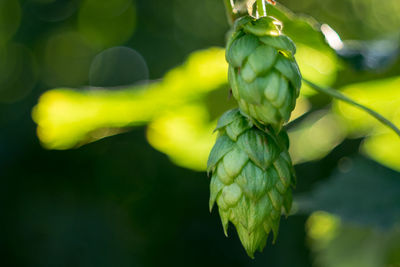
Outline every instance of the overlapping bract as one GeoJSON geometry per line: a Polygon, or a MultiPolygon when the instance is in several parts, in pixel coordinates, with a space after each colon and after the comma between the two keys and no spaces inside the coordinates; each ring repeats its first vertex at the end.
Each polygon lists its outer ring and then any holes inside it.
{"type": "Polygon", "coordinates": [[[287,214],[290,210],[292,202],[291,189],[295,182],[295,177],[290,157],[288,153],[288,136],[283,130],[277,135],[271,127],[263,131],[255,127],[250,119],[242,115],[239,110],[235,109],[227,112],[220,118],[217,128],[219,135],[216,143],[211,152],[208,162],[208,171],[212,171],[210,203],[210,211],[216,201],[217,203],[222,223],[226,235],[229,220],[235,225],[241,241],[249,256],[253,257],[255,250],[261,251],[264,247],[269,233],[272,229],[275,239],[278,232],[282,206],[287,214]]]}
{"type": "Polygon", "coordinates": [[[281,34],[279,21],[271,17],[264,17],[257,19],[247,16],[240,19],[235,23],[234,32],[228,42],[226,53],[226,58],[229,64],[229,81],[232,88],[233,95],[237,101],[241,110],[259,122],[265,125],[270,125],[279,131],[283,124],[288,120],[293,109],[301,86],[301,75],[294,57],[296,50],[294,43],[286,36],[281,34]]]}
{"type": "Polygon", "coordinates": [[[292,203],[291,187],[295,185],[295,177],[292,163],[288,151],[289,144],[287,134],[281,127],[288,120],[296,102],[301,85],[301,75],[294,57],[296,47],[287,36],[281,34],[280,23],[272,17],[265,17],[258,19],[247,16],[236,20],[233,33],[227,44],[226,58],[229,64],[229,80],[233,94],[239,105],[239,109],[229,111],[220,118],[217,128],[219,136],[210,154],[208,162],[208,171],[213,173],[210,186],[210,211],[217,202],[222,223],[226,235],[229,221],[235,225],[240,239],[249,256],[253,258],[255,251],[264,249],[270,231],[274,232],[274,239],[277,235],[282,209],[288,214],[292,203]]]}

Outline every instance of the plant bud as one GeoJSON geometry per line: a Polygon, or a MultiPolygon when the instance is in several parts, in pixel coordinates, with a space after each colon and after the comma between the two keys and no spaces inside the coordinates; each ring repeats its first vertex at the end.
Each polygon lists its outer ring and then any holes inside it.
{"type": "Polygon", "coordinates": [[[226,236],[229,221],[235,225],[240,239],[249,256],[253,258],[255,250],[261,251],[265,246],[269,233],[272,229],[275,240],[278,231],[282,207],[288,215],[292,202],[291,188],[295,183],[295,176],[291,160],[288,151],[288,138],[286,133],[282,130],[278,136],[272,128],[267,128],[263,131],[255,127],[252,122],[237,109],[226,112],[220,119],[216,129],[220,134],[210,154],[208,162],[208,171],[212,173],[210,188],[210,211],[216,201],[224,230],[226,236]]]}
{"type": "Polygon", "coordinates": [[[271,17],[264,17],[257,19],[247,16],[236,21],[234,28],[234,32],[230,38],[226,50],[226,58],[229,64],[228,78],[232,89],[233,95],[238,102],[240,109],[245,113],[259,122],[265,125],[270,125],[279,132],[284,122],[288,121],[291,113],[295,106],[301,85],[301,75],[294,57],[296,50],[294,43],[286,36],[281,33],[279,21],[271,17]]]}

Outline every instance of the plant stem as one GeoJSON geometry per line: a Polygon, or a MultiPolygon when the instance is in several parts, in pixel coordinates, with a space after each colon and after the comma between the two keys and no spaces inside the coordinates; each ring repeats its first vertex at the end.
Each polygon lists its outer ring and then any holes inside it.
{"type": "Polygon", "coordinates": [[[265,0],[257,0],[257,12],[259,17],[261,17],[266,16],[265,7],[265,0]]]}
{"type": "Polygon", "coordinates": [[[386,126],[390,128],[400,136],[400,129],[398,128],[391,122],[380,114],[373,110],[359,103],[358,103],[334,89],[326,87],[326,88],[321,87],[305,79],[302,80],[309,85],[315,90],[321,93],[327,94],[328,95],[332,97],[343,101],[349,104],[359,108],[363,110],[375,118],[379,121],[386,126]]]}
{"type": "Polygon", "coordinates": [[[228,19],[229,24],[232,25],[235,20],[235,15],[233,11],[233,6],[231,5],[231,1],[229,0],[224,0],[225,8],[226,8],[226,12],[228,19]]]}

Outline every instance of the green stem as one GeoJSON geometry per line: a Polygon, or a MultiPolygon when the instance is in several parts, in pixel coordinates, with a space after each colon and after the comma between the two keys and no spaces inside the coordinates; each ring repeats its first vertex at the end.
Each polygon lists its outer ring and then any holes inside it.
{"type": "Polygon", "coordinates": [[[305,83],[306,83],[311,86],[314,90],[318,91],[318,92],[326,94],[332,97],[343,101],[349,104],[357,107],[363,110],[375,118],[379,121],[386,126],[390,128],[400,136],[400,129],[395,126],[394,124],[384,117],[375,111],[359,103],[358,103],[334,89],[330,88],[324,88],[317,85],[305,79],[303,79],[305,83]]]}
{"type": "Polygon", "coordinates": [[[257,8],[258,16],[261,17],[266,16],[265,11],[264,13],[265,7],[265,0],[257,0],[257,8]]]}
{"type": "Polygon", "coordinates": [[[224,1],[226,12],[228,19],[229,24],[232,25],[235,20],[235,15],[233,11],[233,8],[231,4],[230,0],[224,0],[224,1]]]}

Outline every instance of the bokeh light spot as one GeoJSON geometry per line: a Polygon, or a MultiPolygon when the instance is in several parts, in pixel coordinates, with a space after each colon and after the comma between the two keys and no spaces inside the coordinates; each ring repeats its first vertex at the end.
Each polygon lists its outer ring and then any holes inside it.
{"type": "Polygon", "coordinates": [[[149,71],[146,63],[143,57],[136,51],[127,47],[115,47],[106,50],[97,55],[91,64],[89,76],[90,85],[95,86],[109,87],[127,85],[142,81],[148,80],[149,76],[149,71]]]}
{"type": "Polygon", "coordinates": [[[207,158],[216,136],[211,134],[216,124],[216,118],[211,118],[206,101],[210,92],[217,90],[227,83],[227,64],[224,58],[224,50],[220,48],[212,48],[192,53],[184,64],[170,70],[163,80],[145,85],[135,85],[122,90],[78,90],[57,89],[48,91],[42,95],[32,114],[33,119],[38,125],[37,134],[44,147],[51,149],[66,149],[97,140],[105,136],[118,133],[113,129],[142,125],[150,122],[148,137],[152,145],[169,156],[178,165],[197,170],[205,170],[207,158]]]}
{"type": "Polygon", "coordinates": [[[128,40],[131,36],[135,28],[136,22],[136,14],[134,6],[130,0],[115,0],[111,1],[107,0],[85,0],[83,3],[79,12],[78,23],[79,32],[84,36],[89,44],[97,48],[106,48],[121,44],[128,40]]]}
{"type": "Polygon", "coordinates": [[[37,75],[36,62],[32,53],[28,48],[20,44],[11,43],[1,49],[0,50],[0,102],[10,103],[19,100],[28,94],[32,90],[36,83],[37,79],[37,75]]]}
{"type": "MultiPolygon", "coordinates": [[[[324,86],[331,85],[336,79],[337,72],[338,68],[338,64],[336,56],[333,52],[331,53],[323,52],[309,46],[301,44],[296,44],[297,48],[296,61],[297,59],[302,76],[315,83],[324,86]]],[[[301,89],[301,94],[306,96],[315,94],[314,90],[304,83],[301,89]]]]}
{"type": "Polygon", "coordinates": [[[222,1],[208,0],[203,0],[201,5],[197,5],[195,0],[189,0],[185,1],[173,1],[173,5],[174,21],[177,28],[176,35],[177,40],[186,39],[186,35],[191,38],[198,39],[205,41],[221,38],[221,42],[222,40],[221,32],[228,30],[227,20],[222,14],[224,14],[222,1]],[[197,8],[193,9],[196,4],[197,8]]]}
{"type": "Polygon", "coordinates": [[[79,34],[75,32],[63,32],[63,33],[52,35],[45,45],[42,61],[43,67],[43,78],[49,86],[81,86],[87,83],[90,64],[94,55],[94,52],[91,47],[87,45],[79,34]]]}
{"type": "Polygon", "coordinates": [[[19,26],[21,17],[21,11],[19,1],[13,0],[1,0],[0,3],[0,46],[6,43],[14,34],[17,30],[19,26]]]}
{"type": "Polygon", "coordinates": [[[311,239],[328,242],[334,238],[337,235],[339,227],[341,223],[339,218],[333,215],[326,212],[321,211],[317,211],[312,214],[309,218],[306,223],[308,235],[311,239]]]}

